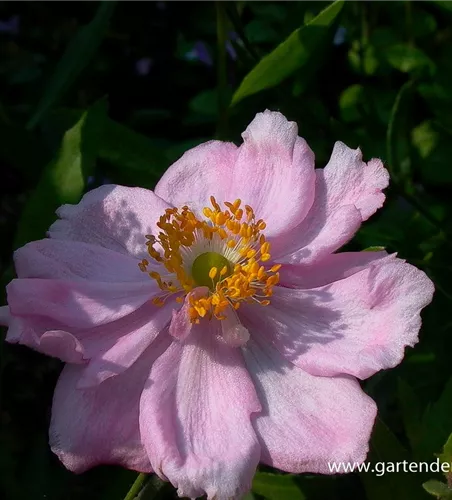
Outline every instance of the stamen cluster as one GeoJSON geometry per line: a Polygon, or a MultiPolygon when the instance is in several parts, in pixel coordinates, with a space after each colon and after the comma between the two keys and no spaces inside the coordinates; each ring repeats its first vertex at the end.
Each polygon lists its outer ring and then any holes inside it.
{"type": "Polygon", "coordinates": [[[193,276],[192,269],[193,260],[204,252],[216,252],[228,260],[229,265],[219,268],[212,266],[207,271],[212,283],[206,290],[205,296],[198,294],[189,295],[189,315],[192,322],[197,323],[202,317],[225,319],[229,306],[236,310],[244,303],[258,303],[265,306],[269,304],[273,286],[279,282],[279,264],[268,268],[263,264],[271,259],[270,244],[261,232],[267,227],[262,218],[256,221],[254,211],[248,204],[241,208],[241,200],[237,199],[232,203],[224,201],[224,211],[211,195],[211,207],[205,207],[202,212],[206,219],[199,218],[188,206],[167,209],[156,224],[161,230],[157,238],[151,235],[146,235],[148,252],[153,261],[165,267],[165,274],[149,270],[150,262],[145,258],[139,263],[140,269],[156,281],[164,294],[152,300],[157,305],[162,305],[169,295],[176,294],[177,302],[183,302],[185,295],[200,285],[193,276]]]}

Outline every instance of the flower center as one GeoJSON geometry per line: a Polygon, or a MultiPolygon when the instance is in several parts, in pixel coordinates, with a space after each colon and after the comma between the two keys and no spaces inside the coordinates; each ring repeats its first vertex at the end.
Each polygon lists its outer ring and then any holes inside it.
{"type": "Polygon", "coordinates": [[[191,274],[197,285],[209,287],[212,291],[216,288],[216,284],[222,279],[230,275],[232,271],[230,263],[226,257],[216,252],[205,252],[196,257],[192,265],[191,274]]]}
{"type": "Polygon", "coordinates": [[[205,207],[202,212],[204,218],[196,214],[186,206],[166,210],[157,223],[160,230],[158,237],[146,235],[148,252],[154,264],[151,269],[150,261],[143,259],[139,264],[140,269],[156,281],[163,294],[153,299],[154,304],[162,305],[167,298],[174,295],[176,301],[183,302],[186,295],[198,287],[207,287],[205,292],[188,295],[190,321],[197,323],[204,317],[225,320],[229,308],[238,309],[243,303],[253,303],[265,306],[269,304],[273,286],[279,282],[279,265],[267,266],[266,262],[271,259],[269,243],[262,232],[267,226],[262,219],[256,221],[252,208],[246,204],[243,210],[239,199],[232,203],[224,201],[224,210],[212,196],[211,207],[205,207]]]}

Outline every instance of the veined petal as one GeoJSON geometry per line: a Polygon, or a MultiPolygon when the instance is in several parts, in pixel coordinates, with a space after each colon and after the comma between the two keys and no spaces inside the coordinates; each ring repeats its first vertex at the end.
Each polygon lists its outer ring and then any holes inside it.
{"type": "Polygon", "coordinates": [[[84,367],[79,365],[66,365],[57,384],[54,396],[50,429],[50,446],[67,468],[78,473],[100,464],[114,464],[143,472],[152,472],[151,466],[146,452],[142,444],[139,427],[139,400],[151,366],[154,361],[168,345],[163,337],[161,343],[148,349],[141,359],[128,370],[116,377],[111,378],[96,387],[88,389],[77,389],[84,367]]]}
{"type": "Polygon", "coordinates": [[[44,239],[31,242],[17,250],[14,255],[15,266],[18,277],[23,278],[42,278],[76,280],[81,279],[104,282],[130,282],[149,281],[149,276],[145,273],[141,272],[138,266],[139,260],[131,256],[96,245],[81,242],[50,239],[44,239]]]}
{"type": "MultiPolygon", "coordinates": [[[[126,327],[130,333],[118,337],[118,332],[114,332],[117,339],[111,346],[106,346],[91,358],[78,383],[78,388],[85,388],[100,384],[106,379],[119,374],[130,368],[157,337],[162,330],[169,324],[171,316],[172,305],[168,304],[160,308],[152,304],[143,307],[134,314],[130,315],[126,327]]],[[[84,342],[91,346],[90,341],[94,340],[95,332],[83,335],[84,342]]],[[[111,325],[112,333],[116,326],[111,325]]]]}
{"type": "Polygon", "coordinates": [[[17,316],[49,318],[55,322],[55,330],[60,326],[67,326],[73,329],[82,328],[89,328],[114,321],[129,314],[137,309],[154,296],[157,288],[152,280],[135,283],[117,283],[37,279],[14,279],[7,287],[9,305],[11,314],[17,316]]]}
{"type": "Polygon", "coordinates": [[[377,263],[385,259],[390,260],[395,259],[395,254],[389,255],[384,251],[363,251],[359,252],[344,252],[328,255],[323,259],[311,264],[288,265],[283,265],[279,271],[280,279],[279,283],[285,287],[304,289],[314,288],[332,283],[352,275],[368,267],[373,263],[377,263]]]}
{"type": "Polygon", "coordinates": [[[341,206],[352,204],[356,206],[360,212],[363,222],[371,216],[384,204],[385,196],[382,191],[389,185],[389,174],[379,159],[372,159],[367,164],[363,162],[360,148],[353,150],[341,142],[336,142],[329,162],[321,172],[325,181],[328,208],[332,211],[341,206]]]}
{"type": "Polygon", "coordinates": [[[224,500],[237,497],[249,489],[260,455],[260,449],[250,421],[252,413],[259,411],[260,407],[253,385],[244,367],[240,350],[229,346],[218,340],[208,324],[194,326],[190,335],[185,342],[173,342],[168,349],[153,365],[150,378],[142,395],[140,409],[140,427],[143,440],[155,472],[177,487],[179,495],[193,498],[207,493],[209,499],[224,500]]]}
{"type": "Polygon", "coordinates": [[[148,301],[134,311],[113,321],[98,324],[94,321],[83,328],[66,326],[71,332],[55,329],[61,322],[52,317],[35,315],[19,316],[11,316],[6,340],[11,343],[20,343],[50,356],[57,357],[63,361],[73,363],[88,363],[80,382],[81,386],[86,387],[96,385],[111,376],[117,375],[129,367],[153,341],[170,320],[172,306],[168,304],[161,308],[148,301]]]}
{"type": "Polygon", "coordinates": [[[234,195],[231,189],[231,177],[237,157],[237,148],[234,144],[217,141],[209,141],[189,150],[165,172],[155,188],[155,193],[175,206],[180,206],[187,204],[198,210],[210,205],[210,196],[214,196],[219,202],[230,201],[234,195]]]}
{"type": "Polygon", "coordinates": [[[233,172],[234,196],[253,207],[257,219],[263,218],[267,224],[266,234],[272,242],[273,247],[279,245],[276,237],[286,233],[299,224],[307,214],[313,202],[315,177],[314,164],[314,155],[304,139],[298,137],[298,128],[295,122],[289,122],[281,113],[268,111],[258,113],[242,135],[245,142],[240,147],[236,166],[233,172]]]}
{"type": "Polygon", "coordinates": [[[315,198],[310,211],[305,219],[293,232],[290,238],[285,240],[281,255],[278,255],[278,261],[292,263],[306,263],[313,262],[322,258],[328,253],[332,253],[351,239],[359,227],[362,221],[366,220],[383,204],[385,197],[381,190],[387,187],[390,176],[380,160],[373,159],[366,164],[362,160],[361,150],[352,150],[342,143],[337,141],[334,147],[330,161],[324,169],[316,171],[315,198]]]}
{"type": "Polygon", "coordinates": [[[5,340],[10,343],[19,343],[27,346],[49,356],[56,357],[67,363],[83,363],[86,361],[85,354],[85,349],[81,342],[70,332],[62,330],[56,330],[44,320],[40,318],[34,319],[11,316],[8,327],[7,335],[5,340]]]}
{"type": "Polygon", "coordinates": [[[289,255],[282,256],[277,252],[272,254],[276,261],[282,263],[311,265],[320,261],[350,241],[361,225],[362,221],[359,211],[354,205],[348,205],[339,208],[337,211],[327,217],[320,211],[314,211],[310,212],[302,224],[302,228],[296,228],[291,235],[283,239],[276,248],[277,250],[283,248],[283,253],[290,251],[291,248],[299,248],[296,252],[289,255]]]}
{"type": "Polygon", "coordinates": [[[83,242],[101,246],[117,252],[143,258],[147,256],[145,235],[158,233],[157,223],[159,218],[169,206],[165,201],[151,191],[143,188],[132,188],[115,185],[104,185],[87,193],[77,205],[63,205],[57,210],[57,214],[60,218],[49,228],[49,236],[56,239],[83,242]]]}
{"type": "Polygon", "coordinates": [[[392,368],[402,361],[405,347],[416,345],[421,324],[420,311],[432,300],[433,284],[425,273],[398,259],[384,259],[346,278],[326,286],[303,290],[279,287],[275,288],[271,304],[265,308],[265,314],[257,314],[250,308],[241,313],[245,326],[254,333],[262,335],[278,349],[284,357],[313,375],[326,376],[349,374],[364,379],[382,369],[392,368]]]}
{"type": "Polygon", "coordinates": [[[243,351],[247,367],[253,380],[263,406],[262,413],[256,416],[254,424],[262,445],[262,462],[289,472],[299,473],[306,472],[331,474],[328,464],[333,462],[358,463],[365,461],[368,450],[368,444],[376,413],[376,405],[368,396],[364,394],[356,380],[350,377],[341,377],[327,378],[313,376],[290,364],[275,350],[256,335],[247,345],[243,351]]]}

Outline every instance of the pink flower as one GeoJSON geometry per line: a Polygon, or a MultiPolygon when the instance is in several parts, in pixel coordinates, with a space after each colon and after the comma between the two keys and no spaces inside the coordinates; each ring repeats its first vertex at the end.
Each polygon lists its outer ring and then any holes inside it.
{"type": "Polygon", "coordinates": [[[242,146],[212,140],[189,151],[166,172],[154,191],[110,185],[90,191],[78,205],[62,205],[46,239],[28,244],[14,254],[18,277],[8,285],[8,308],[1,308],[2,322],[9,324],[8,341],[20,343],[67,362],[55,389],[49,444],[67,468],[79,473],[99,463],[115,463],[140,471],[153,471],[176,486],[181,496],[226,499],[238,497],[248,489],[259,461],[289,472],[329,473],[328,462],[359,462],[365,459],[376,410],[375,404],[361,389],[358,380],[401,363],[405,347],[417,343],[421,309],[431,301],[434,286],[423,272],[386,252],[335,253],[383,203],[389,176],[379,159],[364,163],[360,152],[337,142],[327,167],[314,170],[314,155],[304,140],[297,136],[297,126],[279,113],[266,111],[257,115],[245,131],[242,146]]]}

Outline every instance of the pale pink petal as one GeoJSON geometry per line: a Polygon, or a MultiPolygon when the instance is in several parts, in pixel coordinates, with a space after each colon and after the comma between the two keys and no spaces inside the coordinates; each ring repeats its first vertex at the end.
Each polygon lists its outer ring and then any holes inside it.
{"type": "MultiPolygon", "coordinates": [[[[166,326],[170,321],[172,308],[172,304],[167,304],[163,307],[156,307],[152,315],[150,312],[145,316],[130,315],[130,319],[127,325],[131,332],[118,338],[112,346],[101,351],[100,355],[95,355],[90,361],[79,381],[78,388],[84,388],[91,387],[99,384],[108,378],[115,376],[121,373],[132,366],[166,326]]],[[[83,337],[86,343],[89,340],[85,337],[83,337]]],[[[92,332],[89,339],[93,338],[92,332]]],[[[111,326],[112,332],[115,326],[111,326]]],[[[118,332],[115,332],[115,338],[118,332]]]]}
{"type": "Polygon", "coordinates": [[[182,206],[186,204],[198,210],[210,205],[210,196],[214,196],[218,202],[235,200],[231,186],[231,177],[237,157],[237,148],[234,144],[217,141],[209,141],[189,150],[167,170],[155,188],[155,193],[175,206],[182,206]]]}
{"type": "Polygon", "coordinates": [[[14,255],[15,266],[18,277],[23,278],[46,278],[76,280],[84,279],[107,282],[128,282],[150,280],[149,276],[138,268],[139,259],[98,246],[80,242],[49,239],[44,239],[29,243],[17,250],[14,255]]]}
{"type": "Polygon", "coordinates": [[[315,199],[311,209],[305,220],[293,231],[291,239],[284,241],[283,252],[287,256],[280,261],[295,263],[312,262],[325,256],[326,250],[331,253],[339,248],[353,237],[361,222],[367,219],[383,204],[385,197],[382,190],[388,186],[389,176],[381,161],[376,159],[371,160],[367,164],[362,161],[362,155],[360,149],[352,150],[342,143],[336,142],[330,161],[324,169],[316,171],[315,199]],[[358,211],[358,215],[353,213],[352,208],[358,211]]]}
{"type": "Polygon", "coordinates": [[[20,343],[49,356],[56,357],[65,362],[72,363],[84,363],[86,359],[86,355],[84,347],[81,343],[73,334],[63,330],[52,330],[52,326],[39,318],[34,319],[11,316],[7,335],[5,340],[10,343],[20,343]]]}
{"type": "Polygon", "coordinates": [[[344,252],[328,255],[320,261],[310,264],[289,265],[289,264],[283,265],[279,271],[280,279],[279,283],[283,286],[302,289],[319,287],[345,278],[362,270],[371,264],[386,259],[390,260],[395,258],[395,254],[389,255],[384,251],[363,251],[361,252],[344,252]]]}
{"type": "Polygon", "coordinates": [[[14,279],[7,287],[9,305],[11,314],[18,316],[37,316],[43,318],[51,318],[55,323],[54,329],[58,329],[58,325],[73,328],[90,328],[97,325],[112,322],[131,313],[153,297],[157,288],[154,281],[150,279],[140,283],[113,283],[101,282],[36,279],[14,279]]]}
{"type": "Polygon", "coordinates": [[[356,380],[351,377],[340,377],[328,378],[312,376],[283,359],[279,353],[264,342],[258,341],[257,335],[243,351],[247,366],[263,406],[262,413],[255,416],[254,425],[262,446],[261,461],[276,468],[295,473],[310,472],[314,473],[331,474],[328,463],[336,462],[351,463],[364,461],[368,451],[368,444],[376,413],[376,405],[368,396],[364,394],[356,380]]]}
{"type": "Polygon", "coordinates": [[[296,124],[287,120],[281,113],[266,111],[257,115],[243,134],[244,144],[238,149],[232,144],[213,141],[201,145],[185,153],[182,158],[169,168],[155,189],[157,195],[177,206],[187,204],[197,210],[210,205],[210,195],[214,196],[218,202],[233,201],[238,198],[242,199],[243,204],[249,204],[254,210],[258,219],[263,218],[267,223],[266,235],[270,238],[286,233],[303,219],[311,207],[314,197],[314,155],[305,141],[297,136],[298,129],[296,124]]]}
{"type": "Polygon", "coordinates": [[[9,307],[7,306],[1,306],[0,309],[0,325],[4,326],[8,326],[9,324],[10,316],[9,307]]]}
{"type": "Polygon", "coordinates": [[[338,249],[350,241],[360,226],[362,222],[360,214],[357,208],[351,204],[338,209],[337,211],[327,217],[321,210],[317,211],[311,211],[299,228],[295,229],[292,233],[279,241],[272,248],[272,255],[279,263],[300,264],[310,265],[314,262],[318,262],[338,249]],[[293,253],[287,254],[292,248],[299,248],[293,253]],[[281,252],[286,255],[281,257],[281,252]]]}
{"type": "Polygon", "coordinates": [[[235,309],[230,305],[223,313],[224,319],[221,320],[221,340],[231,347],[240,347],[246,345],[250,337],[249,331],[242,325],[235,309]]]}
{"type": "MultiPolygon", "coordinates": [[[[266,234],[270,239],[287,232],[301,222],[311,207],[314,197],[315,172],[314,167],[314,155],[304,139],[298,137],[298,128],[295,122],[290,122],[279,112],[267,111],[258,113],[242,135],[245,143],[239,148],[239,154],[233,174],[234,197],[242,199],[243,203],[251,206],[255,212],[257,219],[263,218],[267,224],[266,234]]],[[[278,241],[274,241],[273,245],[277,245],[278,241]]]]}
{"type": "Polygon", "coordinates": [[[353,150],[341,142],[336,142],[329,162],[322,171],[325,182],[328,208],[332,212],[342,206],[352,204],[359,209],[363,222],[371,216],[384,204],[385,196],[382,192],[389,184],[389,174],[379,159],[372,159],[367,164],[363,162],[360,149],[353,150]]]}
{"type": "Polygon", "coordinates": [[[58,336],[55,335],[56,322],[54,318],[34,315],[22,317],[12,315],[6,339],[9,343],[20,343],[50,356],[57,357],[66,362],[89,362],[80,383],[84,386],[96,385],[107,378],[116,375],[129,367],[141,354],[170,320],[172,307],[170,303],[162,308],[156,306],[151,302],[147,302],[135,311],[114,321],[91,326],[86,328],[70,327],[71,333],[58,329],[58,336]]]}
{"type": "Polygon", "coordinates": [[[150,379],[143,392],[140,408],[140,427],[143,440],[155,472],[170,481],[178,490],[179,495],[193,498],[207,494],[209,499],[225,500],[239,497],[250,488],[252,478],[259,460],[260,450],[250,420],[252,414],[260,410],[254,387],[245,368],[240,350],[229,346],[217,340],[211,322],[194,326],[190,335],[185,342],[174,342],[170,347],[153,365],[150,379]]]}
{"type": "Polygon", "coordinates": [[[349,374],[364,379],[382,369],[392,368],[402,361],[405,347],[416,345],[421,324],[420,312],[432,299],[433,285],[429,278],[421,271],[412,266],[397,259],[384,259],[370,267],[332,284],[308,290],[303,290],[275,287],[271,303],[263,312],[244,308],[241,313],[242,319],[249,330],[266,338],[289,360],[313,375],[326,376],[349,374]]]}
{"type": "Polygon", "coordinates": [[[78,473],[100,464],[115,464],[143,472],[151,472],[151,467],[146,452],[142,444],[139,427],[139,399],[149,374],[150,366],[168,344],[161,341],[158,346],[152,346],[131,368],[120,375],[109,379],[98,386],[88,389],[76,389],[84,368],[79,365],[66,365],[57,384],[54,396],[50,429],[50,446],[67,468],[78,473]]]}
{"type": "Polygon", "coordinates": [[[83,242],[101,246],[121,253],[143,258],[147,256],[145,234],[158,234],[157,222],[159,218],[169,206],[166,202],[149,190],[141,188],[132,188],[115,185],[105,185],[87,193],[77,205],[63,205],[57,211],[57,215],[61,218],[50,227],[49,236],[56,239],[83,242]]]}
{"type": "Polygon", "coordinates": [[[54,357],[56,357],[68,363],[82,363],[85,361],[84,356],[84,350],[82,345],[75,336],[68,332],[60,330],[54,330],[52,331],[46,331],[38,341],[42,352],[54,357]]]}

